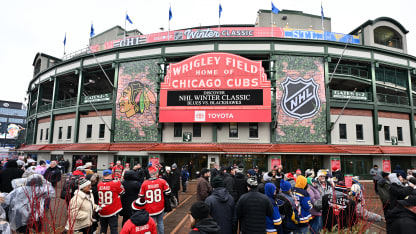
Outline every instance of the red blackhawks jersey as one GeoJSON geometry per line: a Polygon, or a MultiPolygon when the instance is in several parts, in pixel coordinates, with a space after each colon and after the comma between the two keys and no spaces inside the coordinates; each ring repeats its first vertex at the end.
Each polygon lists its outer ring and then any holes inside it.
{"type": "Polygon", "coordinates": [[[112,168],[113,178],[113,179],[117,180],[121,180],[122,176],[122,175],[124,168],[122,165],[116,165],[112,168]]]}
{"type": "Polygon", "coordinates": [[[170,189],[168,184],[164,179],[156,178],[151,178],[149,179],[144,181],[141,187],[140,191],[139,196],[144,197],[146,201],[145,205],[145,209],[149,214],[150,216],[154,216],[159,214],[163,212],[164,210],[164,194],[168,194],[170,193],[170,189]]]}
{"type": "Polygon", "coordinates": [[[98,204],[103,207],[101,211],[99,211],[99,215],[102,217],[108,217],[112,216],[116,214],[122,210],[122,205],[120,197],[121,196],[119,195],[124,193],[124,189],[120,181],[112,180],[107,180],[102,180],[97,186],[97,187],[99,198],[98,204]]]}
{"type": "Polygon", "coordinates": [[[154,218],[149,218],[149,219],[148,223],[140,226],[136,226],[130,219],[124,224],[120,234],[157,234],[157,230],[155,222],[153,219],[154,218]]]}

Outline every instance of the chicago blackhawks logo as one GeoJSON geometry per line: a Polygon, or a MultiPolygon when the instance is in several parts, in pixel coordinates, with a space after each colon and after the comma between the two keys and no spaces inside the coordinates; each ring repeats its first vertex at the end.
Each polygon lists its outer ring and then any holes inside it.
{"type": "Polygon", "coordinates": [[[316,83],[313,78],[306,80],[301,77],[294,79],[287,77],[285,81],[281,83],[284,93],[281,103],[281,107],[286,114],[294,118],[301,120],[315,116],[318,112],[320,108],[320,101],[318,93],[319,84],[316,83]]]}

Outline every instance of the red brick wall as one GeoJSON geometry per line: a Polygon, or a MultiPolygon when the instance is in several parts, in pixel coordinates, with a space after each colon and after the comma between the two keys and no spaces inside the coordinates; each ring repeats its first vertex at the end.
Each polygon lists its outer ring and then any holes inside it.
{"type": "MultiPolygon", "coordinates": [[[[353,109],[345,109],[343,113],[343,115],[360,116],[372,116],[372,112],[371,110],[353,109]]],[[[331,108],[330,110],[330,114],[333,115],[339,115],[341,113],[342,109],[340,108],[331,108]]]]}
{"type": "Polygon", "coordinates": [[[38,123],[43,123],[50,122],[50,117],[46,117],[48,118],[43,118],[38,120],[38,123]]]}
{"type": "Polygon", "coordinates": [[[76,115],[74,114],[76,113],[71,113],[69,114],[56,115],[55,117],[55,121],[69,119],[74,119],[76,115]]]}
{"type": "MultiPolygon", "coordinates": [[[[97,117],[98,115],[96,111],[90,111],[87,115],[83,115],[79,116],[82,118],[91,117],[97,117]]],[[[112,110],[104,110],[102,111],[97,111],[99,112],[101,116],[111,116],[112,114],[112,110]]]]}
{"type": "Polygon", "coordinates": [[[378,112],[379,118],[385,118],[400,119],[409,120],[409,114],[402,113],[398,113],[388,112],[380,111],[378,112]]]}

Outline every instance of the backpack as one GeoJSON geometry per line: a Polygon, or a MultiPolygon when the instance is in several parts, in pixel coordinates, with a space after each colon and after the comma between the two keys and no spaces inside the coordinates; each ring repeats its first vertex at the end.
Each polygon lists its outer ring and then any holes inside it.
{"type": "Polygon", "coordinates": [[[60,199],[64,199],[69,201],[73,196],[76,189],[78,188],[79,182],[82,178],[86,178],[84,176],[76,175],[71,175],[70,177],[66,179],[62,188],[60,199]]]}

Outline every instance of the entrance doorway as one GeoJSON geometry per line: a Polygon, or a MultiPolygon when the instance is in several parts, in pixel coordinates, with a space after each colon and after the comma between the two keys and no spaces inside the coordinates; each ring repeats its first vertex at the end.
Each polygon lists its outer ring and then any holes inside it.
{"type": "Polygon", "coordinates": [[[370,174],[369,173],[370,170],[373,166],[371,157],[367,156],[341,156],[341,171],[345,174],[351,174],[354,176],[359,176],[360,179],[372,179],[370,174]]]}
{"type": "Polygon", "coordinates": [[[220,156],[220,167],[225,166],[230,166],[237,165],[235,166],[243,165],[246,171],[250,169],[252,169],[256,166],[258,166],[260,171],[267,171],[268,164],[267,163],[267,156],[265,155],[243,154],[226,154],[220,156]]]}
{"type": "Polygon", "coordinates": [[[315,173],[317,173],[319,169],[323,169],[323,161],[322,156],[314,155],[282,155],[282,160],[283,170],[285,173],[292,172],[296,172],[297,168],[298,169],[302,170],[301,171],[303,175],[307,169],[314,169],[315,173]]]}
{"type": "Polygon", "coordinates": [[[191,172],[190,171],[191,177],[191,178],[195,178],[195,174],[197,171],[201,171],[202,168],[207,168],[208,166],[208,156],[205,154],[164,154],[164,161],[167,166],[170,166],[174,163],[176,163],[179,169],[183,167],[184,165],[188,165],[192,160],[193,168],[191,172]]]}
{"type": "Polygon", "coordinates": [[[95,172],[97,172],[97,160],[98,156],[96,155],[73,155],[73,160],[71,166],[72,164],[72,170],[73,172],[76,168],[76,166],[75,165],[77,160],[80,159],[82,160],[82,164],[84,165],[88,162],[90,162],[92,163],[92,167],[91,169],[95,172]]]}
{"type": "Polygon", "coordinates": [[[406,172],[407,169],[411,169],[414,167],[411,164],[411,157],[392,156],[391,156],[390,158],[391,162],[391,168],[392,172],[394,169],[395,171],[396,165],[400,165],[400,168],[406,172]]]}
{"type": "Polygon", "coordinates": [[[132,168],[139,163],[141,164],[142,168],[147,168],[148,164],[149,161],[148,156],[133,156],[117,155],[119,156],[115,156],[115,162],[120,161],[123,166],[124,167],[126,163],[129,163],[130,167],[131,168],[132,168]]]}

